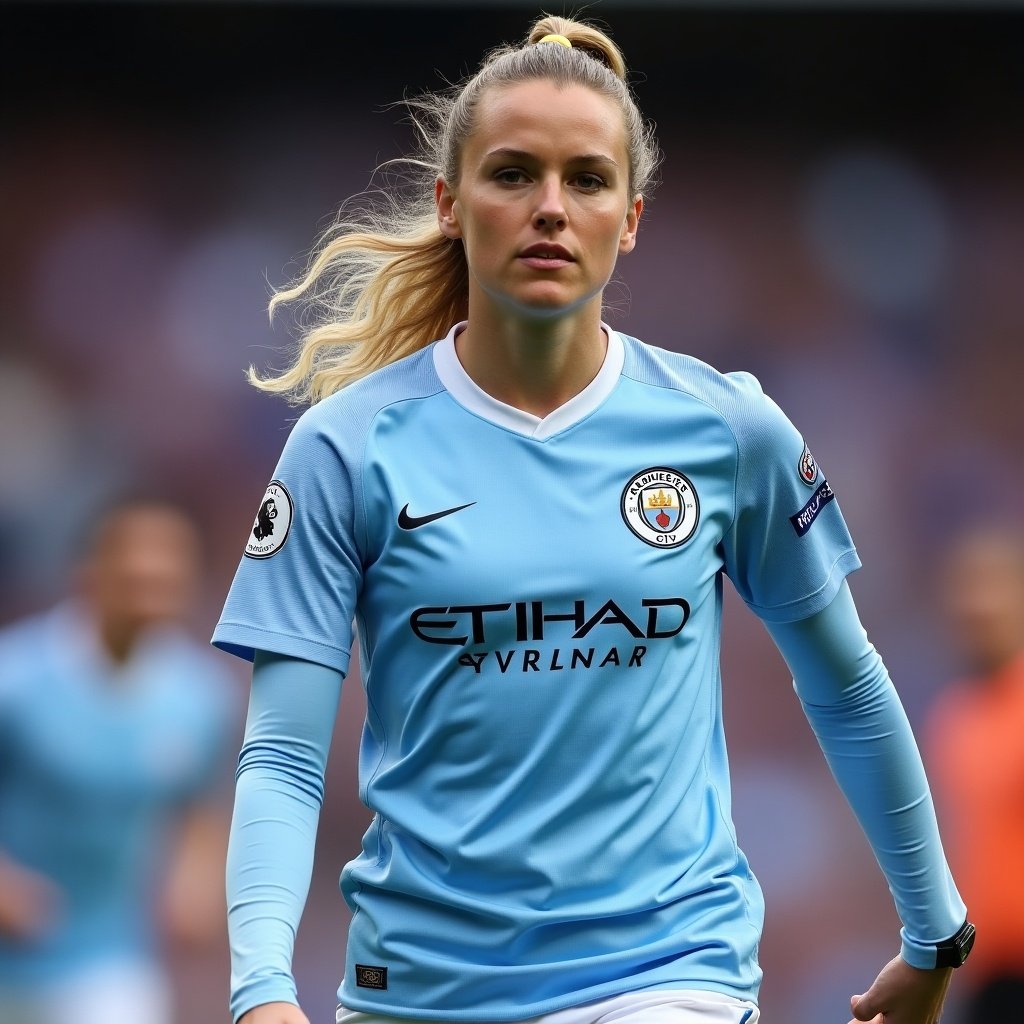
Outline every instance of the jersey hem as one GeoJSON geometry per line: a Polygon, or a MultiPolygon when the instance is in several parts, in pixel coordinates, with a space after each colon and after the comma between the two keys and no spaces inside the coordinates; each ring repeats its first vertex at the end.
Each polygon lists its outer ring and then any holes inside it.
{"type": "Polygon", "coordinates": [[[766,622],[781,623],[795,622],[809,617],[826,608],[837,595],[842,584],[846,577],[861,567],[862,563],[855,548],[850,548],[839,556],[834,563],[826,581],[818,590],[797,600],[782,605],[765,607],[747,601],[747,606],[761,619],[766,622]]]}
{"type": "Polygon", "coordinates": [[[211,643],[217,649],[252,662],[257,650],[301,659],[346,673],[351,659],[351,650],[332,647],[314,640],[257,628],[241,623],[222,623],[215,630],[211,643]]]}
{"type": "Polygon", "coordinates": [[[364,1001],[357,996],[348,997],[343,983],[337,994],[340,1005],[347,1009],[379,1015],[426,1021],[492,1021],[506,1024],[524,1022],[545,1014],[557,1012],[626,994],[647,991],[666,991],[709,992],[727,996],[757,1007],[757,988],[742,991],[733,986],[707,981],[677,979],[669,982],[634,986],[597,986],[590,990],[532,1004],[521,1004],[507,1011],[488,1011],[477,1008],[436,1010],[364,1001]]]}

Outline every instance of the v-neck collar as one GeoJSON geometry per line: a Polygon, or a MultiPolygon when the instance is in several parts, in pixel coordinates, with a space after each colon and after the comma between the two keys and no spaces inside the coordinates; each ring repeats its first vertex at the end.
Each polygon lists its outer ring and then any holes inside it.
{"type": "Polygon", "coordinates": [[[487,393],[472,380],[460,362],[455,349],[455,336],[468,325],[464,320],[452,328],[448,335],[434,346],[433,355],[435,369],[444,387],[455,401],[469,411],[490,422],[527,437],[542,440],[557,434],[585,418],[604,402],[616,386],[624,364],[624,344],[616,332],[602,322],[601,327],[607,337],[607,348],[604,360],[598,374],[582,391],[543,418],[502,402],[487,393]]]}

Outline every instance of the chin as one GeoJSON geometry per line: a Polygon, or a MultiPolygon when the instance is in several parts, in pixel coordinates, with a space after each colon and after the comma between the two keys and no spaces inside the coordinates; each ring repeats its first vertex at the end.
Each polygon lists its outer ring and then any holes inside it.
{"type": "Polygon", "coordinates": [[[177,618],[176,610],[161,607],[157,608],[136,610],[133,614],[128,617],[128,622],[135,633],[143,633],[165,628],[177,618]]]}
{"type": "Polygon", "coordinates": [[[569,298],[563,293],[559,294],[551,290],[544,292],[538,290],[530,294],[505,298],[505,304],[521,316],[538,319],[549,319],[571,314],[585,306],[592,296],[569,298]]]}

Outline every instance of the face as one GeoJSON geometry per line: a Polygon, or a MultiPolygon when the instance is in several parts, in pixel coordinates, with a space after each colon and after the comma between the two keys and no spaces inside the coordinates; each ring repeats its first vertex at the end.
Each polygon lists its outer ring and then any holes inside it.
{"type": "Polygon", "coordinates": [[[615,101],[581,85],[559,88],[547,79],[490,89],[479,101],[475,131],[466,141],[461,154],[459,180],[453,187],[437,182],[438,223],[447,237],[463,239],[470,273],[470,311],[486,303],[527,316],[544,317],[571,312],[593,302],[599,307],[601,292],[611,276],[618,254],[632,251],[643,201],[628,194],[629,168],[624,117],[615,101]]]}
{"type": "Polygon", "coordinates": [[[198,544],[194,529],[188,520],[175,510],[157,505],[138,505],[117,510],[102,526],[83,572],[86,595],[99,618],[119,632],[132,632],[180,619],[187,614],[198,576],[198,544]]]}
{"type": "Polygon", "coordinates": [[[947,616],[956,642],[971,669],[983,673],[997,669],[1024,649],[1024,566],[1019,548],[1004,538],[982,535],[969,538],[954,551],[946,567],[944,593],[947,616]]]}

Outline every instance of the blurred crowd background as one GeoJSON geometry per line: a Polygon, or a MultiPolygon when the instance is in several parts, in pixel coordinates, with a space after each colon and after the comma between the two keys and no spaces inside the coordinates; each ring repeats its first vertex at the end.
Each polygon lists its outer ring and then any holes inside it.
{"type": "MultiPolygon", "coordinates": [[[[837,493],[866,565],[851,582],[865,621],[918,727],[941,688],[960,672],[936,602],[937,567],[955,535],[979,520],[1024,521],[1024,129],[1024,12],[981,4],[907,8],[595,2],[585,12],[608,23],[631,65],[640,105],[657,124],[666,160],[634,254],[623,259],[608,295],[610,323],[653,344],[689,352],[724,370],[751,369],[801,429],[837,493]]],[[[265,311],[271,288],[291,279],[343,198],[371,187],[374,166],[407,150],[412,137],[394,100],[463,76],[492,44],[520,38],[538,8],[512,4],[2,4],[0,201],[0,624],[45,606],[61,594],[81,522],[111,489],[139,480],[180,496],[200,520],[205,545],[206,589],[192,616],[197,637],[208,635],[295,411],[247,386],[243,368],[281,365],[291,342],[287,317],[271,327],[265,311]]],[[[817,750],[782,664],[756,620],[730,598],[723,669],[738,832],[767,894],[763,1003],[766,1020],[811,1024],[846,1020],[848,1000],[896,950],[898,925],[884,883],[817,750]]],[[[347,921],[336,878],[369,820],[356,798],[355,757],[363,706],[354,674],[347,685],[330,768],[314,888],[299,941],[295,968],[309,1017],[332,1021],[347,921]]],[[[227,961],[223,942],[213,955],[174,953],[181,1022],[226,1020],[227,961]]]]}

